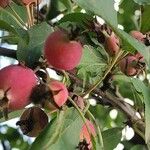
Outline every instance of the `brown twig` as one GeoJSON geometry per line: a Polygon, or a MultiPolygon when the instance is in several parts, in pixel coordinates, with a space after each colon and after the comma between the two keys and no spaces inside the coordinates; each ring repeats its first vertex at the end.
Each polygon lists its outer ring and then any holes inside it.
{"type": "Polygon", "coordinates": [[[17,59],[16,52],[16,50],[6,48],[0,47],[0,56],[4,56],[9,57],[15,59],[17,59]]]}

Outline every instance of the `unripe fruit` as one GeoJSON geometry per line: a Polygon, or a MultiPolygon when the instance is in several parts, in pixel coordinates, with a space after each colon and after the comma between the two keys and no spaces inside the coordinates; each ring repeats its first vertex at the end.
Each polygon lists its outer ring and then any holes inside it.
{"type": "Polygon", "coordinates": [[[61,82],[54,80],[52,80],[51,82],[50,80],[49,87],[52,93],[53,99],[57,106],[61,107],[61,105],[62,107],[67,100],[68,98],[68,91],[65,85],[61,82]]]}
{"type": "Polygon", "coordinates": [[[57,69],[66,70],[70,70],[74,68],[79,64],[82,54],[82,46],[79,42],[75,41],[70,41],[67,34],[63,31],[61,30],[57,30],[59,31],[56,31],[51,34],[50,34],[45,43],[44,51],[46,59],[47,59],[48,63],[57,69]]]}
{"type": "MultiPolygon", "coordinates": [[[[7,105],[8,109],[12,110],[16,110],[24,108],[25,106],[29,104],[29,97],[32,89],[37,83],[36,77],[33,71],[30,69],[29,68],[17,65],[10,65],[0,70],[0,87],[1,91],[7,92],[5,93],[8,100],[7,105]]],[[[3,100],[2,98],[1,101],[3,100]]]]}
{"type": "Polygon", "coordinates": [[[87,140],[85,141],[89,144],[88,148],[91,148],[92,147],[92,143],[91,134],[94,138],[96,136],[96,132],[93,124],[91,121],[87,120],[86,122],[87,123],[83,125],[82,128],[81,132],[80,133],[80,141],[87,140]],[[87,130],[89,129],[89,131],[87,130]],[[87,128],[88,126],[88,129],[87,128]]]}
{"type": "Polygon", "coordinates": [[[119,66],[120,64],[120,70],[125,74],[128,76],[133,76],[139,73],[139,69],[137,67],[138,59],[134,56],[127,56],[121,60],[119,66]]]}
{"type": "Polygon", "coordinates": [[[4,8],[9,5],[11,1],[9,0],[0,0],[0,7],[4,8]]]}
{"type": "Polygon", "coordinates": [[[16,125],[19,125],[23,133],[24,134],[31,137],[37,137],[41,131],[45,128],[48,123],[48,117],[44,111],[38,107],[33,107],[26,109],[23,113],[20,118],[20,121],[17,122],[16,125]]]}
{"type": "Polygon", "coordinates": [[[144,34],[138,31],[134,31],[134,30],[130,32],[130,35],[139,41],[144,42],[144,38],[146,37],[144,34]]]}
{"type": "Polygon", "coordinates": [[[120,47],[119,42],[119,40],[114,33],[111,33],[113,34],[108,37],[106,37],[105,42],[105,48],[107,52],[110,56],[114,56],[115,55],[119,52],[120,47]]]}

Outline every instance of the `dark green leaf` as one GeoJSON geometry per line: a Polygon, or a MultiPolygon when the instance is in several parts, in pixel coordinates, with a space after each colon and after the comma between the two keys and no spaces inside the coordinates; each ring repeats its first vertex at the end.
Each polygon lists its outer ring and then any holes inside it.
{"type": "Polygon", "coordinates": [[[149,18],[150,10],[150,6],[148,5],[149,6],[144,6],[143,8],[143,12],[141,18],[142,16],[141,28],[142,33],[143,32],[147,32],[150,31],[150,16],[149,18]]]}
{"type": "Polygon", "coordinates": [[[145,146],[141,145],[137,145],[133,146],[130,150],[147,150],[145,146]]]}
{"type": "Polygon", "coordinates": [[[20,40],[24,43],[28,43],[29,41],[29,36],[27,31],[25,30],[23,25],[9,12],[2,8],[0,8],[0,29],[6,30],[13,33],[20,38],[20,40]]]}
{"type": "MultiPolygon", "coordinates": [[[[97,49],[92,48],[94,47],[89,46],[85,45],[87,46],[84,46],[84,49],[82,58],[80,63],[78,67],[78,76],[84,80],[85,82],[89,81],[87,82],[94,82],[101,76],[102,76],[104,69],[106,65],[106,63],[102,56],[102,54],[101,56],[99,51],[99,55],[96,53],[97,49]]],[[[100,49],[100,51],[104,51],[104,49],[100,49]]]]}
{"type": "Polygon", "coordinates": [[[29,35],[30,39],[29,44],[27,45],[21,42],[19,43],[17,53],[17,57],[20,61],[24,61],[28,66],[32,66],[34,63],[38,61],[42,53],[44,44],[45,41],[47,36],[52,32],[52,29],[47,23],[43,22],[43,23],[34,26],[28,30],[29,35]]]}
{"type": "Polygon", "coordinates": [[[101,17],[109,24],[115,27],[117,27],[117,13],[114,9],[114,1],[112,0],[75,0],[75,2],[84,9],[89,11],[101,17]]]}
{"type": "Polygon", "coordinates": [[[78,113],[75,109],[71,108],[64,111],[61,111],[57,118],[48,125],[48,126],[39,136],[35,141],[31,147],[31,150],[38,150],[42,147],[45,150],[71,150],[75,149],[79,142],[79,136],[81,129],[83,123],[81,118],[78,113]]]}
{"type": "Polygon", "coordinates": [[[145,107],[145,116],[146,124],[145,139],[147,144],[150,143],[150,129],[149,131],[150,125],[150,114],[149,116],[150,112],[150,90],[143,82],[138,79],[132,79],[131,81],[138,92],[142,93],[144,99],[145,107]]]}
{"type": "Polygon", "coordinates": [[[119,24],[123,25],[125,31],[128,32],[132,30],[135,30],[136,29],[134,15],[135,17],[135,10],[139,9],[138,3],[137,5],[133,0],[123,0],[120,6],[119,5],[118,20],[119,24]]]}
{"type": "Polygon", "coordinates": [[[66,21],[73,22],[74,22],[83,26],[84,26],[84,23],[89,23],[87,22],[93,18],[89,15],[84,13],[71,13],[66,15],[59,21],[59,23],[68,22],[66,21]]]}
{"type": "Polygon", "coordinates": [[[122,128],[111,128],[113,129],[109,129],[102,132],[103,139],[104,143],[105,150],[113,150],[118,144],[121,140],[122,136],[122,128]]]}

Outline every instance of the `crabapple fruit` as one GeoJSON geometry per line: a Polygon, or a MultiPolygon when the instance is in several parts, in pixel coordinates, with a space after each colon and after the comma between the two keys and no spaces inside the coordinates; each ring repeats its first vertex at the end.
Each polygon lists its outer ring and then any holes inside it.
{"type": "Polygon", "coordinates": [[[79,63],[82,55],[82,44],[81,46],[80,42],[74,41],[70,41],[68,36],[65,32],[61,30],[58,30],[49,35],[45,43],[44,51],[46,59],[47,59],[48,63],[57,69],[66,70],[71,70],[76,67],[79,63]]]}
{"type": "Polygon", "coordinates": [[[110,56],[112,56],[116,55],[119,51],[120,47],[119,43],[119,39],[117,37],[113,32],[109,37],[106,37],[105,42],[105,48],[107,52],[110,56]]]}
{"type": "Polygon", "coordinates": [[[37,137],[41,131],[45,128],[48,123],[48,117],[46,113],[41,109],[38,107],[32,107],[27,109],[23,112],[23,113],[20,118],[20,121],[17,122],[16,125],[19,125],[21,129],[21,130],[23,133],[24,134],[31,137],[37,137]]]}
{"type": "Polygon", "coordinates": [[[87,140],[85,141],[89,144],[88,148],[91,148],[92,146],[92,144],[91,135],[95,137],[96,136],[96,132],[94,126],[92,122],[88,120],[86,120],[86,125],[85,123],[82,127],[82,129],[80,133],[80,141],[87,140]],[[88,130],[87,128],[88,126],[88,130]]]}
{"type": "Polygon", "coordinates": [[[122,72],[128,76],[133,76],[137,74],[138,74],[139,70],[140,69],[136,68],[138,61],[138,59],[134,56],[129,56],[131,55],[127,56],[121,60],[119,66],[120,64],[120,68],[122,72]]]}
{"type": "Polygon", "coordinates": [[[11,1],[9,0],[1,0],[0,3],[0,7],[4,8],[9,5],[11,1]]]}
{"type": "Polygon", "coordinates": [[[17,65],[10,65],[0,70],[0,90],[4,92],[5,97],[1,97],[1,101],[5,99],[7,107],[10,110],[16,110],[24,108],[25,106],[29,104],[29,97],[33,87],[37,84],[37,80],[35,75],[33,71],[30,69],[26,67],[17,65]],[[6,100],[7,98],[7,102],[6,100]]]}
{"type": "Polygon", "coordinates": [[[144,42],[144,40],[146,36],[142,33],[140,31],[136,31],[134,30],[130,32],[130,35],[139,41],[144,42]]]}
{"type": "Polygon", "coordinates": [[[51,80],[53,81],[50,81],[49,86],[51,93],[52,91],[52,96],[55,103],[58,107],[59,107],[63,106],[66,101],[67,101],[68,97],[68,91],[65,85],[61,82],[55,80],[51,80]]]}

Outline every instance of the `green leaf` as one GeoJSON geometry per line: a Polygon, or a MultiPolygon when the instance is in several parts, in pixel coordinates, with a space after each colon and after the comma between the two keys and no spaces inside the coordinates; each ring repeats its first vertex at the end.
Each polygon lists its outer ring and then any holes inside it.
{"type": "Polygon", "coordinates": [[[28,66],[32,66],[34,63],[38,61],[42,53],[43,48],[44,44],[45,41],[47,37],[52,31],[51,27],[46,23],[44,22],[42,23],[34,26],[28,30],[29,35],[30,39],[29,44],[27,45],[21,42],[19,43],[17,53],[17,57],[19,61],[24,61],[28,66]]]}
{"type": "Polygon", "coordinates": [[[145,139],[146,143],[150,143],[150,129],[149,131],[150,125],[150,90],[143,82],[138,79],[132,79],[131,81],[138,92],[142,93],[144,99],[145,107],[145,123],[146,121],[145,125],[146,123],[145,139]]]}
{"type": "Polygon", "coordinates": [[[124,98],[128,98],[134,101],[135,107],[138,108],[143,108],[143,98],[141,93],[137,92],[137,91],[134,87],[131,81],[131,78],[126,76],[127,75],[115,75],[113,78],[113,84],[117,86],[119,90],[119,92],[124,98]]]}
{"type": "Polygon", "coordinates": [[[73,5],[70,0],[60,0],[60,3],[61,1],[70,13],[72,10],[73,5]]]}
{"type": "Polygon", "coordinates": [[[70,22],[74,22],[83,26],[84,26],[84,22],[85,24],[87,21],[87,24],[89,20],[92,20],[92,17],[89,15],[85,13],[71,13],[66,15],[58,22],[61,23],[69,21],[70,22]]]}
{"type": "Polygon", "coordinates": [[[150,10],[150,6],[148,5],[143,7],[143,12],[141,17],[142,17],[141,27],[141,31],[144,32],[148,32],[150,29],[150,16],[149,18],[150,10]]]}
{"type": "Polygon", "coordinates": [[[135,17],[135,10],[139,9],[139,5],[137,4],[132,0],[123,0],[120,6],[119,7],[118,16],[118,20],[119,24],[123,25],[125,31],[128,32],[132,30],[136,29],[134,15],[135,17]]]}
{"type": "Polygon", "coordinates": [[[118,144],[121,140],[122,136],[122,128],[111,128],[113,129],[109,129],[102,132],[103,139],[104,143],[105,150],[113,150],[118,144]]]}
{"type": "Polygon", "coordinates": [[[85,44],[83,51],[83,55],[80,63],[78,67],[78,76],[84,80],[86,83],[86,81],[91,82],[95,82],[103,73],[104,69],[106,65],[106,63],[101,54],[99,51],[104,51],[104,49],[100,49],[98,52],[98,49],[94,49],[93,47],[86,45],[85,44]]]}
{"type": "Polygon", "coordinates": [[[133,146],[130,150],[147,150],[147,148],[143,145],[137,145],[133,146]]]}
{"type": "Polygon", "coordinates": [[[117,27],[117,13],[114,9],[114,1],[112,0],[75,0],[75,2],[84,9],[91,12],[96,15],[100,16],[101,17],[109,24],[115,27],[117,27]]]}
{"type": "Polygon", "coordinates": [[[61,111],[57,118],[53,121],[51,121],[45,130],[40,134],[32,145],[31,148],[31,150],[37,150],[41,147],[45,150],[71,150],[75,149],[79,142],[79,137],[80,133],[83,123],[81,118],[78,113],[74,108],[71,108],[64,111],[61,111]]]}
{"type": "Polygon", "coordinates": [[[14,3],[12,3],[11,2],[10,7],[7,7],[4,9],[13,15],[16,16],[16,13],[18,17],[19,16],[25,24],[28,20],[27,10],[25,6],[23,5],[21,5],[21,6],[14,3]]]}
{"type": "Polygon", "coordinates": [[[19,37],[22,42],[24,43],[28,43],[29,39],[29,37],[28,32],[24,29],[24,25],[23,27],[22,25],[10,12],[5,10],[6,9],[0,8],[0,29],[2,30],[6,30],[13,33],[18,37],[19,37]]]}
{"type": "Polygon", "coordinates": [[[150,0],[133,0],[140,5],[146,5],[150,4],[150,0]]]}

